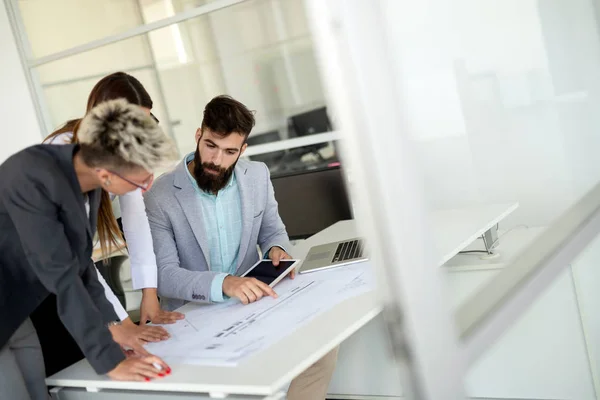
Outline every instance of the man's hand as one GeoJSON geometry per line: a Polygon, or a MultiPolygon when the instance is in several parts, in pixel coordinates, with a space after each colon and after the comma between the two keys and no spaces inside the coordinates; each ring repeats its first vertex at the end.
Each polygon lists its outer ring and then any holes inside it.
{"type": "Polygon", "coordinates": [[[149,321],[155,324],[171,324],[184,318],[184,314],[177,312],[172,312],[161,310],[155,288],[144,288],[142,297],[140,313],[140,325],[145,325],[149,321]]]}
{"type": "MultiPolygon", "coordinates": [[[[291,259],[292,257],[282,249],[279,247],[272,247],[269,252],[268,256],[272,261],[274,266],[278,266],[279,265],[279,261],[285,259],[291,259]]],[[[294,279],[296,274],[296,270],[294,268],[290,273],[289,275],[291,279],[294,279]]]]}
{"type": "Polygon", "coordinates": [[[170,334],[162,327],[150,326],[141,327],[134,324],[128,317],[121,325],[114,325],[109,328],[113,338],[113,340],[123,347],[132,349],[138,355],[146,356],[150,354],[144,349],[143,345],[147,342],[156,342],[168,339],[170,334]]]}
{"type": "Polygon", "coordinates": [[[266,284],[254,278],[247,278],[228,275],[223,282],[223,293],[228,296],[237,298],[244,304],[248,304],[256,301],[260,299],[265,295],[277,298],[277,294],[273,290],[273,289],[266,284]]]}

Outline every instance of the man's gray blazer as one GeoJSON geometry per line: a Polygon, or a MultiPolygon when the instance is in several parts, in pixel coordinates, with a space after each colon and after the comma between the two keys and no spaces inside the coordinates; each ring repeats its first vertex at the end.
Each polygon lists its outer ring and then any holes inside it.
{"type": "MultiPolygon", "coordinates": [[[[144,196],[147,213],[151,229],[158,270],[158,293],[163,299],[164,308],[170,310],[176,309],[189,301],[206,302],[210,300],[211,283],[219,271],[211,271],[209,251],[216,251],[209,248],[208,234],[205,230],[198,194],[187,174],[185,158],[174,170],[161,176],[144,196]]],[[[263,253],[276,245],[289,250],[290,246],[288,236],[279,214],[268,169],[264,163],[248,161],[240,159],[235,168],[235,175],[240,195],[242,210],[242,230],[240,246],[238,254],[236,275],[241,275],[260,259],[255,245],[258,245],[263,253]]]]}

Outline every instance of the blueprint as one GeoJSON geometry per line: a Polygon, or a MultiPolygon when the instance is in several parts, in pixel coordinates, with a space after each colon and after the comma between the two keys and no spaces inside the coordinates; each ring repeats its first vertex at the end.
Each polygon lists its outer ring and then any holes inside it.
{"type": "Polygon", "coordinates": [[[204,365],[233,366],[288,335],[313,318],[347,299],[367,292],[373,289],[374,281],[369,263],[364,262],[347,266],[306,274],[297,275],[295,279],[284,279],[274,288],[278,295],[277,299],[266,297],[254,303],[244,305],[234,298],[224,303],[209,305],[199,305],[185,313],[185,319],[169,325],[161,325],[171,333],[171,339],[163,342],[149,343],[145,348],[150,352],[162,358],[168,363],[204,365]]]}

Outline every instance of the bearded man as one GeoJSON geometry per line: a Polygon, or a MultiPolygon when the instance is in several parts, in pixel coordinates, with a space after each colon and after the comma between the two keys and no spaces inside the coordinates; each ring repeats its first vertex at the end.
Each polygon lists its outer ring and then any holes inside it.
{"type": "MultiPolygon", "coordinates": [[[[270,258],[275,266],[282,259],[291,258],[287,251],[291,248],[285,227],[279,215],[268,168],[264,163],[239,159],[247,147],[246,142],[255,122],[253,113],[243,104],[228,96],[217,96],[206,105],[201,126],[196,132],[197,147],[194,153],[188,154],[177,168],[156,180],[152,188],[144,197],[153,239],[158,269],[158,290],[164,309],[171,311],[189,302],[222,302],[235,297],[245,305],[254,302],[265,296],[277,297],[272,288],[257,279],[240,277],[261,258],[270,258]]],[[[308,399],[312,400],[325,399],[337,358],[337,348],[295,378],[288,389],[288,399],[297,400],[308,399]]]]}

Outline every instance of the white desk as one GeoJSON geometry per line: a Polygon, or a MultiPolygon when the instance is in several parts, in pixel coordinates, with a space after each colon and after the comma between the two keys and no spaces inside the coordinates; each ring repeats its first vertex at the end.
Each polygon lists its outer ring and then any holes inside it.
{"type": "MultiPolygon", "coordinates": [[[[144,398],[151,398],[163,396],[160,392],[178,393],[211,394],[215,397],[225,394],[251,395],[260,398],[274,394],[295,377],[351,335],[380,312],[379,306],[372,294],[365,294],[340,304],[330,311],[314,319],[283,340],[235,368],[227,367],[184,366],[172,365],[173,373],[168,377],[150,382],[118,382],[95,374],[85,359],[47,379],[47,385],[65,388],[59,393],[71,399],[98,398],[96,393],[66,389],[70,388],[121,389],[117,392],[103,391],[103,398],[121,399],[129,393],[121,391],[144,391],[144,398]]],[[[335,225],[301,243],[292,253],[304,255],[311,246],[333,240],[339,240],[354,230],[346,228],[353,225],[351,220],[335,225]]],[[[184,313],[186,308],[195,306],[188,304],[181,309],[184,313]]]]}
{"type": "MultiPolygon", "coordinates": [[[[256,396],[260,397],[276,395],[283,386],[312,364],[346,339],[379,314],[381,309],[372,292],[340,304],[324,314],[312,320],[284,340],[277,343],[253,358],[235,368],[173,365],[173,372],[169,377],[146,383],[118,382],[96,375],[85,360],[78,363],[58,373],[47,379],[48,385],[60,387],[55,397],[72,399],[105,398],[122,398],[138,394],[143,391],[144,398],[163,398],[174,393],[205,394],[220,397],[225,394],[256,396]],[[72,388],[88,388],[103,390],[100,394],[72,388]]],[[[451,210],[435,212],[432,216],[433,231],[441,261],[449,259],[464,247],[515,209],[517,204],[479,207],[468,210],[451,210]]],[[[311,246],[358,236],[354,221],[343,221],[332,226],[302,242],[293,249],[293,256],[303,259],[311,246]]]]}
{"type": "MultiPolygon", "coordinates": [[[[548,399],[595,400],[593,381],[590,371],[590,360],[587,352],[578,300],[573,286],[571,270],[568,269],[540,296],[494,345],[490,347],[468,371],[465,382],[466,391],[473,399],[510,399],[531,400],[548,399]]],[[[341,344],[337,368],[329,389],[329,398],[352,399],[403,399],[403,390],[399,381],[400,369],[392,358],[383,320],[379,315],[341,344]]],[[[500,257],[489,260],[481,260],[478,254],[457,255],[442,268],[447,272],[448,298],[455,309],[508,264],[536,237],[542,232],[543,228],[519,228],[503,236],[497,249],[500,257]]],[[[590,256],[578,260],[579,266],[588,270],[582,283],[589,286],[588,294],[596,293],[600,275],[597,271],[597,263],[600,247],[600,240],[590,256]]],[[[589,346],[596,344],[594,333],[600,332],[598,320],[593,312],[589,312],[589,346]]],[[[595,309],[599,296],[595,294],[589,298],[588,305],[595,309]]],[[[469,248],[481,248],[481,243],[475,243],[469,248]]]]}

